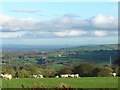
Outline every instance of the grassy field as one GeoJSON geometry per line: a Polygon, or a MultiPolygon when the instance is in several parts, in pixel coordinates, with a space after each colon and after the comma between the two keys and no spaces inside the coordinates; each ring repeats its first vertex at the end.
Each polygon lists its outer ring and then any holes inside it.
{"type": "Polygon", "coordinates": [[[26,87],[32,87],[33,84],[34,86],[34,83],[41,84],[42,84],[47,88],[55,87],[61,85],[59,84],[64,83],[74,88],[117,88],[118,86],[118,78],[116,77],[86,77],[84,78],[45,78],[39,79],[33,78],[13,79],[10,80],[2,79],[2,88],[22,88],[22,84],[26,87]]]}

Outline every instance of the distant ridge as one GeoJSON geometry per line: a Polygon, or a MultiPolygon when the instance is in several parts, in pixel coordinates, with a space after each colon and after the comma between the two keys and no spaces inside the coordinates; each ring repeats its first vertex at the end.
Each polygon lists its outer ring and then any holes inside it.
{"type": "Polygon", "coordinates": [[[107,50],[120,50],[119,47],[120,45],[116,44],[106,44],[104,45],[90,45],[78,46],[74,46],[70,45],[72,46],[68,45],[4,45],[2,46],[2,50],[7,51],[30,51],[41,50],[45,51],[43,50],[59,50],[74,51],[92,51],[107,50]]]}
{"type": "Polygon", "coordinates": [[[68,48],[63,48],[59,50],[63,50],[76,51],[93,51],[106,50],[120,50],[119,47],[119,45],[117,44],[107,44],[103,45],[97,45],[83,46],[79,46],[68,48]]]}

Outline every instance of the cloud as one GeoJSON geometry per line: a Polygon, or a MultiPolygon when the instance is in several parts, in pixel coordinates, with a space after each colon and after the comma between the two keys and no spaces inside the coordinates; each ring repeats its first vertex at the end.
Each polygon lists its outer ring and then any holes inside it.
{"type": "Polygon", "coordinates": [[[13,33],[9,32],[3,32],[5,33],[0,33],[0,38],[6,39],[10,39],[14,38],[12,39],[17,38],[24,38],[22,37],[26,34],[22,32],[11,32],[13,33]]]}
{"type": "Polygon", "coordinates": [[[114,18],[114,17],[102,15],[98,15],[98,16],[92,18],[91,21],[91,22],[95,28],[104,29],[115,29],[116,28],[118,23],[117,19],[114,18]]]}
{"type": "Polygon", "coordinates": [[[22,13],[38,13],[42,11],[40,10],[36,10],[24,9],[12,9],[11,12],[22,13]]]}
{"type": "MultiPolygon", "coordinates": [[[[31,38],[39,38],[62,37],[82,37],[80,36],[89,37],[99,37],[112,36],[116,36],[118,31],[117,32],[118,28],[117,19],[113,17],[109,16],[102,15],[98,15],[94,17],[92,17],[88,19],[81,20],[80,18],[72,18],[76,15],[67,15],[67,14],[62,16],[58,18],[52,18],[54,19],[43,21],[45,20],[36,20],[30,17],[26,18],[18,18],[1,14],[0,15],[0,19],[1,19],[0,23],[0,27],[2,27],[2,32],[4,33],[9,32],[7,33],[12,33],[14,34],[10,34],[7,36],[11,35],[11,37],[14,36],[15,32],[18,33],[23,32],[26,34],[19,34],[23,36],[21,37],[31,38]]],[[[15,36],[15,37],[20,38],[20,37],[17,33],[15,36]]],[[[7,37],[3,35],[4,36],[3,38],[7,37]]]]}
{"type": "Polygon", "coordinates": [[[3,17],[0,17],[1,21],[0,22],[0,26],[2,27],[2,31],[5,32],[12,32],[16,31],[14,32],[19,31],[26,31],[33,30],[35,28],[34,25],[35,23],[36,25],[36,20],[34,20],[31,18],[30,17],[26,18],[18,18],[4,15],[0,15],[1,16],[3,17]]]}
{"type": "Polygon", "coordinates": [[[80,16],[76,14],[65,14],[63,17],[75,18],[79,18],[80,16]]]}
{"type": "Polygon", "coordinates": [[[95,31],[94,34],[96,36],[100,36],[98,37],[105,36],[107,35],[107,32],[105,31],[95,31]]]}
{"type": "Polygon", "coordinates": [[[73,36],[81,36],[87,33],[83,32],[85,31],[81,31],[71,30],[72,31],[66,30],[68,31],[55,32],[53,33],[56,35],[61,37],[65,37],[68,36],[66,37],[73,36]]]}
{"type": "Polygon", "coordinates": [[[2,26],[2,24],[3,24],[14,19],[14,17],[2,14],[0,14],[0,26],[2,26]]]}

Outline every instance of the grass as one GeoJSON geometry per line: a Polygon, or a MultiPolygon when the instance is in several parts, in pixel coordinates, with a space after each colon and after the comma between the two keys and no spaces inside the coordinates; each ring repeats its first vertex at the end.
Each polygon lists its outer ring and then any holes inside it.
{"type": "Polygon", "coordinates": [[[26,88],[28,87],[32,87],[32,86],[34,83],[39,84],[41,84],[48,88],[50,88],[58,86],[62,83],[64,83],[74,88],[117,88],[118,86],[118,78],[116,77],[86,77],[82,78],[44,78],[40,79],[34,78],[28,78],[14,79],[14,78],[10,80],[2,79],[2,88],[21,88],[23,84],[26,88]]]}

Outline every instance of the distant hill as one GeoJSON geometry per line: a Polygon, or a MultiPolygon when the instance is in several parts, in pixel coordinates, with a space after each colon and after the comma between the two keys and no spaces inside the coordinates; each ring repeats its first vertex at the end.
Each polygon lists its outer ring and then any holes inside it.
{"type": "Polygon", "coordinates": [[[119,45],[117,44],[107,44],[105,45],[98,45],[84,46],[80,46],[68,48],[62,48],[61,50],[74,51],[93,51],[106,50],[119,50],[119,47],[118,49],[119,45]]]}
{"type": "Polygon", "coordinates": [[[34,48],[36,49],[35,52],[33,48],[34,47],[29,47],[30,51],[23,51],[21,52],[17,50],[18,51],[3,51],[2,54],[2,63],[7,64],[23,64],[36,65],[34,64],[41,65],[48,65],[56,67],[69,64],[74,64],[85,61],[94,63],[99,64],[109,64],[110,58],[111,56],[111,61],[113,62],[118,59],[118,52],[120,52],[120,49],[119,49],[117,44],[110,44],[106,45],[97,45],[85,46],[69,47],[54,49],[55,50],[44,51],[36,48],[42,48],[38,46],[34,48]],[[32,50],[30,49],[32,48],[32,50]]]}

